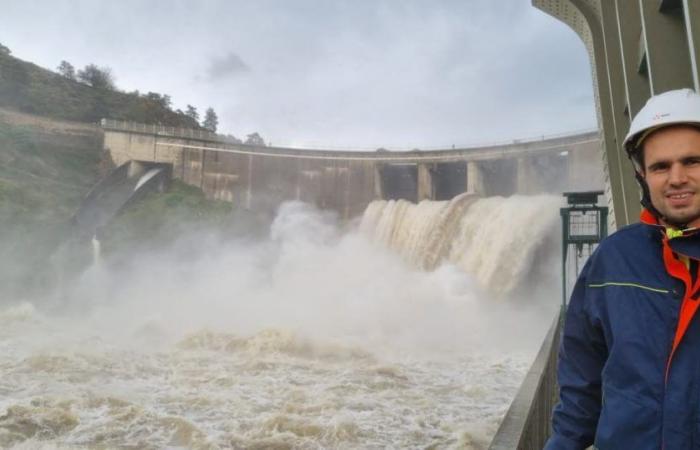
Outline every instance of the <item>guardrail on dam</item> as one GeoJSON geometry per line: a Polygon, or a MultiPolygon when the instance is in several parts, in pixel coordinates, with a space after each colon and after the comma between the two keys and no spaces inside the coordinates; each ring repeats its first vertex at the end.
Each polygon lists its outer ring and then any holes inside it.
{"type": "Polygon", "coordinates": [[[182,129],[109,120],[103,120],[104,146],[115,164],[119,165],[130,160],[171,164],[173,177],[201,188],[209,198],[230,201],[254,210],[272,210],[281,202],[294,199],[312,203],[322,208],[335,210],[345,219],[360,215],[371,201],[379,199],[404,199],[416,202],[426,199],[446,200],[464,192],[473,192],[483,196],[539,193],[598,188],[602,186],[599,132],[591,132],[479,147],[424,151],[333,151],[245,145],[207,131],[182,129]]]}
{"type": "Polygon", "coordinates": [[[561,326],[564,312],[560,311],[555,317],[535,359],[490,445],[488,450],[529,450],[542,449],[551,433],[550,428],[550,420],[553,409],[558,400],[557,367],[557,359],[560,340],[561,326]]]}

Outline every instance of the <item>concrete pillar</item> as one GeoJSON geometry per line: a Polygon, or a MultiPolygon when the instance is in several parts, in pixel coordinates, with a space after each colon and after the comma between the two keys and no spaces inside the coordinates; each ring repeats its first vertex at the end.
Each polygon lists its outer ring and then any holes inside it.
{"type": "Polygon", "coordinates": [[[628,119],[631,120],[642,107],[651,94],[651,89],[647,75],[640,72],[640,48],[643,48],[642,35],[641,15],[638,2],[626,0],[615,0],[615,15],[617,23],[621,50],[622,66],[625,82],[625,89],[628,119]]]}
{"type": "Polygon", "coordinates": [[[617,9],[614,1],[601,1],[600,6],[603,38],[605,46],[605,57],[608,76],[610,109],[614,134],[612,142],[606,142],[606,153],[614,152],[615,155],[608,156],[608,160],[615,158],[618,172],[615,177],[619,180],[618,184],[621,188],[621,194],[624,198],[624,207],[627,223],[635,222],[640,212],[639,197],[639,190],[634,175],[634,168],[623,149],[622,144],[629,128],[630,118],[627,112],[627,100],[624,63],[621,45],[621,38],[620,25],[617,18],[617,9]]]}
{"type": "Polygon", "coordinates": [[[532,172],[530,159],[523,156],[517,158],[516,178],[517,176],[516,185],[516,193],[521,194],[531,194],[533,191],[533,184],[531,181],[531,172],[532,172]]]}
{"type": "Polygon", "coordinates": [[[351,209],[350,205],[351,199],[350,193],[352,188],[351,173],[352,173],[350,167],[345,167],[344,170],[345,171],[344,182],[343,203],[344,203],[342,215],[345,222],[349,220],[350,218],[351,209]]]}
{"type": "Polygon", "coordinates": [[[127,178],[131,178],[143,175],[145,171],[144,165],[140,162],[132,160],[129,165],[127,173],[127,178]]]}
{"type": "Polygon", "coordinates": [[[382,164],[378,163],[374,165],[374,191],[375,199],[384,199],[383,185],[382,181],[381,170],[381,165],[382,164]]]}
{"type": "Polygon", "coordinates": [[[683,0],[685,25],[686,29],[688,42],[692,76],[694,85],[696,92],[700,92],[700,3],[696,0],[683,0]]]}
{"type": "Polygon", "coordinates": [[[417,164],[417,201],[419,202],[423,200],[433,200],[433,187],[430,168],[430,164],[417,164]]]}
{"type": "Polygon", "coordinates": [[[250,210],[252,206],[252,193],[253,173],[252,175],[253,167],[253,155],[248,155],[247,176],[247,184],[246,197],[245,201],[246,209],[250,210]]]}
{"type": "Polygon", "coordinates": [[[629,211],[629,205],[626,200],[624,182],[621,178],[621,161],[619,153],[616,149],[616,136],[610,79],[608,69],[603,24],[594,5],[584,0],[570,0],[571,4],[575,6],[585,21],[587,25],[592,53],[591,63],[593,67],[594,82],[597,87],[598,119],[603,136],[602,151],[605,156],[604,165],[608,178],[609,192],[605,193],[611,197],[612,205],[611,218],[614,214],[615,224],[624,225],[630,223],[630,217],[635,214],[629,211]]]}
{"type": "Polygon", "coordinates": [[[477,161],[468,161],[466,173],[467,173],[467,193],[473,193],[478,195],[482,195],[484,191],[482,176],[477,161]]]}
{"type": "Polygon", "coordinates": [[[693,86],[693,82],[686,31],[683,18],[671,13],[660,13],[658,1],[639,0],[650,85],[653,94],[661,93],[669,90],[693,86]]]}
{"type": "Polygon", "coordinates": [[[207,151],[205,150],[199,150],[201,161],[199,169],[200,171],[200,181],[199,186],[202,191],[206,192],[205,187],[205,175],[206,155],[207,151]]]}
{"type": "Polygon", "coordinates": [[[294,199],[298,201],[305,201],[302,198],[302,186],[305,186],[305,183],[303,181],[304,173],[302,161],[301,159],[297,159],[294,163],[296,167],[295,182],[295,190],[294,199]]]}

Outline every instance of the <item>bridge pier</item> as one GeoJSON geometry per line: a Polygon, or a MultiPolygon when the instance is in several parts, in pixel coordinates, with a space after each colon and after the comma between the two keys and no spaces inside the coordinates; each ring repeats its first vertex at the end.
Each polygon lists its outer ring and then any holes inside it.
{"type": "Polygon", "coordinates": [[[373,166],[374,182],[374,199],[384,199],[384,192],[381,173],[381,164],[377,164],[373,166]]]}
{"type": "Polygon", "coordinates": [[[516,176],[517,180],[517,185],[516,192],[523,194],[531,194],[535,190],[533,185],[534,185],[532,178],[532,163],[530,159],[525,157],[518,157],[517,160],[516,176]]]}
{"type": "Polygon", "coordinates": [[[483,194],[484,190],[482,175],[479,165],[477,161],[468,161],[466,168],[466,182],[467,188],[466,192],[481,195],[483,194]]]}
{"type": "Polygon", "coordinates": [[[434,199],[433,184],[431,169],[433,165],[431,164],[418,164],[417,197],[418,202],[425,200],[430,200],[434,199]]]}
{"type": "Polygon", "coordinates": [[[131,178],[142,175],[145,171],[144,164],[141,162],[135,160],[131,160],[128,165],[127,178],[131,178]]]}

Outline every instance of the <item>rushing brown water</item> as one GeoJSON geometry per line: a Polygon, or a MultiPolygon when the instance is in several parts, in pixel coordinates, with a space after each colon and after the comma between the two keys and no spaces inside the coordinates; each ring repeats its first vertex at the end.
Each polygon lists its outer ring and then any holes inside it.
{"type": "MultiPolygon", "coordinates": [[[[492,301],[476,275],[470,275],[449,261],[430,272],[415,269],[356,231],[343,232],[326,216],[298,203],[283,207],[267,243],[226,243],[200,236],[194,252],[190,240],[158,255],[137,255],[129,268],[110,268],[108,264],[97,265],[61,297],[39,304],[17,301],[0,305],[0,446],[20,448],[260,448],[485,448],[519,385],[546,327],[548,308],[513,307],[508,301],[492,301]]],[[[557,210],[546,209],[555,201],[539,199],[541,212],[557,218],[557,210]]]]}

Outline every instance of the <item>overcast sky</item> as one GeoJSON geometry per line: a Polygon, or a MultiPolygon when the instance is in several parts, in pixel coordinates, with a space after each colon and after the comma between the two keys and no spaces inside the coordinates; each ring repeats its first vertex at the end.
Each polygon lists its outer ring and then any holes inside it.
{"type": "Polygon", "coordinates": [[[0,42],[10,48],[15,56],[54,70],[63,59],[80,68],[89,63],[111,67],[119,89],[170,94],[177,109],[193,103],[202,112],[211,105],[220,117],[219,131],[242,137],[255,130],[275,145],[351,148],[431,148],[485,143],[596,128],[595,108],[588,56],[581,41],[569,27],[531,6],[529,0],[199,0],[135,0],[109,1],[87,0],[0,0],[0,42]]]}

